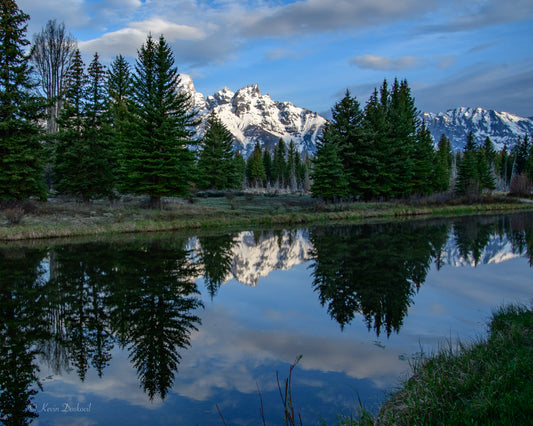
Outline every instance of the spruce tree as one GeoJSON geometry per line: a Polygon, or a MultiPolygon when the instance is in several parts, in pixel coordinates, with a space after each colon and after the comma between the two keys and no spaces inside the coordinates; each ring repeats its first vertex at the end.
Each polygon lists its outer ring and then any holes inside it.
{"type": "MultiPolygon", "coordinates": [[[[125,147],[126,142],[134,137],[133,131],[131,102],[132,98],[132,79],[130,66],[123,56],[119,55],[113,60],[107,74],[108,109],[110,124],[110,139],[114,149],[115,153],[113,160],[116,162],[117,166],[124,163],[122,156],[127,154],[125,147]]],[[[128,177],[121,174],[122,170],[120,167],[116,167],[115,177],[119,188],[122,188],[123,183],[128,177]]]]}
{"type": "Polygon", "coordinates": [[[259,142],[257,142],[252,153],[248,159],[246,165],[246,173],[248,181],[249,186],[254,187],[258,187],[262,186],[265,180],[266,176],[263,164],[262,157],[261,148],[259,142]]]}
{"type": "Polygon", "coordinates": [[[278,143],[274,150],[272,169],[272,174],[274,182],[278,186],[283,188],[287,183],[287,171],[286,152],[286,148],[285,143],[281,137],[278,143]]]}
{"type": "Polygon", "coordinates": [[[392,170],[388,166],[389,156],[387,151],[388,145],[388,126],[386,106],[381,103],[379,98],[377,89],[376,88],[366,104],[363,128],[365,142],[368,148],[368,165],[366,169],[368,171],[361,181],[365,186],[362,189],[362,195],[367,200],[375,196],[390,196],[392,190],[391,186],[392,174],[392,170]]]}
{"type": "Polygon", "coordinates": [[[373,175],[375,173],[376,163],[374,148],[374,140],[365,136],[363,129],[363,124],[364,114],[356,97],[352,97],[348,89],[340,102],[336,103],[332,109],[332,120],[326,124],[325,132],[328,132],[328,137],[337,144],[346,175],[349,181],[350,191],[352,195],[368,198],[372,195],[373,175]]]}
{"type": "Polygon", "coordinates": [[[268,185],[272,185],[274,184],[273,173],[273,168],[272,157],[270,152],[266,147],[263,151],[262,157],[263,165],[265,172],[265,179],[268,185]]]}
{"type": "Polygon", "coordinates": [[[44,100],[35,93],[35,85],[31,77],[32,70],[29,64],[29,58],[25,52],[25,48],[30,42],[25,38],[29,16],[20,10],[14,0],[0,0],[0,169],[0,199],[9,199],[22,200],[34,196],[46,199],[46,189],[42,163],[43,151],[41,143],[43,132],[37,121],[43,117],[45,105],[44,100]]]}
{"type": "Polygon", "coordinates": [[[455,192],[460,195],[471,195],[479,193],[481,190],[479,170],[478,162],[477,147],[474,138],[473,133],[469,132],[461,161],[459,165],[457,179],[455,187],[455,192]]]}
{"type": "Polygon", "coordinates": [[[198,186],[202,189],[224,189],[236,187],[235,166],[233,159],[233,136],[223,123],[217,117],[213,111],[208,119],[206,132],[200,144],[201,148],[198,163],[198,186]]]}
{"type": "Polygon", "coordinates": [[[190,96],[182,91],[178,92],[179,75],[174,64],[173,53],[162,35],[157,42],[150,35],[139,51],[133,77],[132,118],[134,137],[127,141],[123,148],[121,169],[125,178],[122,186],[124,190],[132,193],[149,195],[151,207],[160,208],[162,196],[183,196],[189,192],[194,161],[194,157],[188,146],[191,142],[192,128],[196,123],[194,113],[190,107],[190,96]]]}
{"type": "Polygon", "coordinates": [[[432,139],[429,131],[425,126],[424,122],[418,131],[414,147],[413,168],[412,192],[416,194],[427,195],[433,192],[437,186],[437,177],[435,173],[437,163],[432,139]]]}
{"type": "Polygon", "coordinates": [[[88,75],[86,91],[85,118],[85,138],[87,149],[87,155],[82,159],[83,171],[90,186],[85,191],[83,195],[85,199],[92,199],[102,196],[111,197],[115,181],[114,170],[116,169],[115,148],[111,134],[107,87],[107,73],[99,60],[99,56],[96,52],[88,68],[88,75]]]}
{"type": "Polygon", "coordinates": [[[312,161],[312,169],[311,178],[313,182],[311,186],[311,195],[316,198],[321,198],[327,201],[334,201],[348,197],[349,193],[349,184],[339,152],[340,150],[337,144],[328,139],[328,135],[326,132],[318,142],[316,154],[312,161]]]}
{"type": "Polygon", "coordinates": [[[287,156],[288,183],[292,191],[298,190],[298,173],[300,165],[300,156],[295,144],[291,138],[288,149],[287,156]]]}
{"type": "Polygon", "coordinates": [[[57,120],[58,126],[57,142],[55,144],[55,158],[53,173],[56,190],[60,193],[83,197],[90,184],[87,180],[84,173],[79,173],[83,161],[89,153],[85,141],[85,101],[87,78],[84,65],[79,50],[76,50],[67,77],[66,91],[62,109],[57,120]]]}
{"type": "Polygon", "coordinates": [[[436,153],[436,161],[434,174],[435,188],[436,191],[446,191],[449,187],[452,167],[453,159],[453,155],[451,151],[451,144],[449,139],[443,133],[439,140],[436,153]]]}
{"type": "Polygon", "coordinates": [[[396,196],[404,196],[413,192],[412,184],[412,180],[414,172],[415,151],[415,147],[417,136],[417,130],[419,126],[418,112],[408,84],[405,79],[400,83],[395,79],[390,96],[389,107],[387,111],[389,132],[388,136],[387,153],[388,159],[387,163],[392,173],[390,187],[391,185],[391,195],[396,196]]]}

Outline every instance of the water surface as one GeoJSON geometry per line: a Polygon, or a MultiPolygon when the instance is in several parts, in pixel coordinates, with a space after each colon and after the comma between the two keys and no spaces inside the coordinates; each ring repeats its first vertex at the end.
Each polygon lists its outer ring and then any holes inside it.
{"type": "Polygon", "coordinates": [[[299,355],[303,356],[293,372],[291,386],[294,405],[300,410],[304,424],[332,423],[340,413],[351,414],[360,401],[372,409],[409,373],[409,361],[451,340],[483,337],[491,311],[501,304],[515,302],[529,303],[533,298],[533,214],[374,225],[326,226],[309,229],[230,232],[206,236],[163,235],[135,236],[99,241],[53,242],[0,247],[0,303],[2,322],[0,364],[0,418],[15,418],[41,425],[72,424],[224,424],[260,424],[282,424],[283,408],[280,396],[291,365],[299,355]]]}

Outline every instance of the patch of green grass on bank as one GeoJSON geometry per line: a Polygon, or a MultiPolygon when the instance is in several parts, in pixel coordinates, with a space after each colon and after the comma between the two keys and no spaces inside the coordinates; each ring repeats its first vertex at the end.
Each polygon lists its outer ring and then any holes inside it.
{"type": "Polygon", "coordinates": [[[490,324],[488,339],[468,344],[462,343],[455,347],[450,343],[434,355],[413,364],[413,376],[384,404],[377,417],[363,411],[358,421],[346,420],[345,424],[383,425],[498,424],[513,424],[520,425],[531,424],[533,417],[533,311],[523,306],[512,305],[501,308],[493,314],[490,324]]]}
{"type": "Polygon", "coordinates": [[[371,220],[393,220],[416,217],[464,215],[486,213],[507,212],[533,208],[533,204],[499,199],[467,204],[429,204],[425,202],[365,202],[325,203],[305,195],[294,194],[271,195],[245,194],[205,198],[193,197],[186,199],[166,199],[161,210],[146,209],[146,200],[140,198],[118,201],[96,201],[89,203],[81,203],[70,200],[51,200],[47,202],[27,202],[14,208],[0,210],[0,240],[8,241],[41,238],[51,238],[137,232],[153,232],[224,227],[298,225],[341,221],[346,222],[363,222],[371,220]]]}

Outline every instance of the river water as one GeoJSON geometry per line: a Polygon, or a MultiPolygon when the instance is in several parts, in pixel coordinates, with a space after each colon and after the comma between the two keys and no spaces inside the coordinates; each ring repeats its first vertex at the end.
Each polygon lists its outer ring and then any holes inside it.
{"type": "Polygon", "coordinates": [[[410,362],[453,342],[474,340],[486,336],[488,319],[495,308],[508,303],[530,304],[533,299],[533,212],[504,216],[488,216],[389,224],[324,226],[305,229],[227,231],[209,235],[161,234],[125,236],[95,240],[49,241],[0,246],[0,302],[2,321],[0,364],[0,420],[18,419],[40,425],[174,424],[229,425],[284,424],[283,401],[288,377],[294,410],[301,415],[304,424],[332,424],[340,414],[353,415],[360,402],[373,411],[409,373],[410,362]],[[299,358],[291,374],[290,367],[299,358]]]}

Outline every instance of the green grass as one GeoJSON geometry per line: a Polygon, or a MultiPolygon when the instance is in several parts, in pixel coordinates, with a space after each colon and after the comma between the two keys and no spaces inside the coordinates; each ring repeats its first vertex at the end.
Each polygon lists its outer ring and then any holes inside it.
{"type": "Polygon", "coordinates": [[[166,199],[163,210],[153,210],[143,207],[143,200],[138,198],[119,202],[100,201],[89,203],[78,203],[70,200],[42,202],[25,202],[22,206],[24,212],[16,214],[16,221],[8,215],[9,209],[0,210],[0,240],[8,241],[28,239],[139,232],[151,232],[226,227],[293,225],[320,223],[336,221],[361,222],[372,220],[386,221],[416,217],[461,215],[511,211],[522,209],[533,209],[533,205],[501,199],[481,200],[477,203],[455,204],[416,202],[349,202],[337,204],[325,204],[306,195],[256,195],[246,194],[206,198],[166,199]]]}
{"type": "Polygon", "coordinates": [[[362,410],[359,421],[348,421],[344,424],[422,425],[493,424],[514,424],[519,425],[532,424],[533,414],[533,311],[523,306],[512,305],[500,309],[493,314],[487,339],[468,344],[461,343],[456,348],[450,343],[434,355],[413,364],[413,375],[383,406],[377,417],[362,410]]]}

